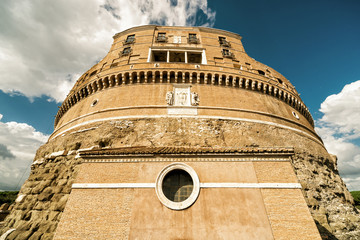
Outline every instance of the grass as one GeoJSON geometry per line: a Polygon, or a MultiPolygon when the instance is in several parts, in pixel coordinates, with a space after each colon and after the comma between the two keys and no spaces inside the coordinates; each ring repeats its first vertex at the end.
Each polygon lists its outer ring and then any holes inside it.
{"type": "Polygon", "coordinates": [[[351,193],[355,201],[355,204],[358,209],[360,209],[360,191],[352,191],[351,193]]]}
{"type": "Polygon", "coordinates": [[[5,203],[6,203],[10,204],[14,202],[16,198],[18,193],[20,192],[16,191],[6,191],[4,192],[0,192],[0,206],[5,203]]]}

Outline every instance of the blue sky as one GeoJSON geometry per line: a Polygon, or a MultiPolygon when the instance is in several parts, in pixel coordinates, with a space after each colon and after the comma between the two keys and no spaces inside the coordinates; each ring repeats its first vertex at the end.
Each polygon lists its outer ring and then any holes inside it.
{"type": "Polygon", "coordinates": [[[176,1],[158,0],[143,1],[139,0],[94,0],[70,1],[62,0],[51,2],[44,0],[21,0],[15,1],[5,0],[0,3],[0,189],[17,189],[25,179],[36,149],[44,142],[53,130],[54,117],[61,102],[78,77],[106,54],[111,45],[114,34],[133,26],[152,23],[159,23],[169,25],[202,25],[226,30],[240,34],[246,51],[250,56],[280,72],[295,85],[303,100],[310,110],[316,122],[316,129],[323,139],[328,150],[338,156],[340,172],[350,189],[360,189],[360,82],[360,46],[360,1],[354,0],[337,1],[333,0],[294,1],[288,0],[219,1],[191,0],[176,1]]]}

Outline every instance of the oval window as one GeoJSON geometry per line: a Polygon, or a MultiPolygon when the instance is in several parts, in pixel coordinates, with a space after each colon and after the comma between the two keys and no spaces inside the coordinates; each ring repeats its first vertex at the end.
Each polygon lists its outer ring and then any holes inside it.
{"type": "Polygon", "coordinates": [[[191,177],[189,173],[183,170],[179,169],[176,169],[171,171],[164,177],[162,186],[162,190],[165,196],[170,200],[174,202],[181,202],[187,199],[188,199],[192,192],[193,188],[193,182],[191,177]]]}
{"type": "Polygon", "coordinates": [[[300,118],[298,114],[296,112],[292,111],[292,115],[297,119],[299,119],[300,118]]]}
{"type": "Polygon", "coordinates": [[[91,107],[95,106],[98,102],[98,99],[96,99],[92,102],[91,107]]]}
{"type": "Polygon", "coordinates": [[[199,179],[196,173],[192,168],[185,164],[181,163],[173,163],[164,168],[159,174],[156,181],[156,192],[159,199],[165,206],[171,209],[176,210],[181,210],[190,207],[196,200],[199,194],[200,190],[200,186],[199,179]]]}

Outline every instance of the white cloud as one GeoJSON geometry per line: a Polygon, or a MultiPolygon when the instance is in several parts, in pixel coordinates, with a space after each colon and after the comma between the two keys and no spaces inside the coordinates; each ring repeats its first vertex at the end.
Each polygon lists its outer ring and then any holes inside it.
{"type": "Polygon", "coordinates": [[[337,155],[340,174],[343,176],[346,183],[351,190],[360,190],[360,147],[359,145],[360,137],[360,80],[344,86],[341,92],[327,97],[321,105],[320,111],[324,114],[322,118],[316,122],[318,126],[316,130],[322,138],[326,147],[330,153],[337,155]]]}
{"type": "Polygon", "coordinates": [[[21,0],[15,1],[5,0],[0,2],[0,90],[9,93],[23,94],[30,98],[46,95],[59,102],[63,100],[78,77],[100,59],[105,56],[112,43],[112,35],[133,26],[148,24],[181,25],[194,25],[199,17],[204,20],[201,24],[205,26],[213,26],[215,19],[215,12],[208,8],[206,0],[184,0],[180,1],[158,0],[81,0],[74,1],[60,0],[55,1],[39,0],[21,0]]]}
{"type": "Polygon", "coordinates": [[[33,127],[25,123],[9,122],[1,122],[2,116],[0,113],[0,190],[13,190],[21,186],[29,174],[31,164],[35,155],[36,149],[48,139],[48,136],[36,131],[33,127]]]}

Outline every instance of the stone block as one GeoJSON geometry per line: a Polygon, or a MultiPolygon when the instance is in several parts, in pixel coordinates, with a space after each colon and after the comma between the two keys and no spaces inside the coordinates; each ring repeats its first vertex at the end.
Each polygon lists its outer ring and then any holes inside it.
{"type": "Polygon", "coordinates": [[[42,238],[40,237],[44,234],[40,232],[34,232],[30,237],[28,240],[38,240],[42,238]]]}
{"type": "Polygon", "coordinates": [[[51,187],[46,187],[38,196],[38,200],[41,201],[46,201],[50,200],[53,195],[54,195],[53,188],[51,187]]]}

